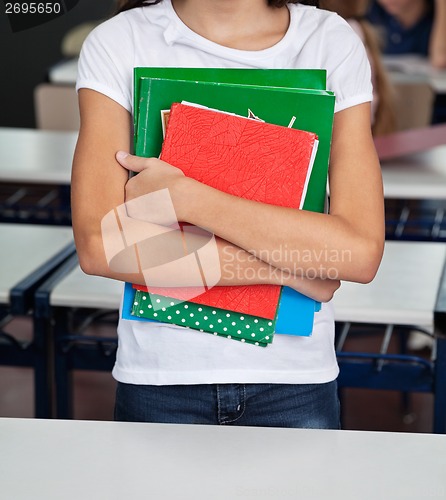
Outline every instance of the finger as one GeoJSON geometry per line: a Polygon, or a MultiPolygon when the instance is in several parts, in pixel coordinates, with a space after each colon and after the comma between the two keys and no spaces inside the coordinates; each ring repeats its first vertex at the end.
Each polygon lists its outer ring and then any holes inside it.
{"type": "Polygon", "coordinates": [[[130,171],[136,172],[140,172],[148,167],[147,158],[140,157],[132,155],[124,151],[118,151],[116,154],[116,158],[119,163],[125,168],[130,171]]]}

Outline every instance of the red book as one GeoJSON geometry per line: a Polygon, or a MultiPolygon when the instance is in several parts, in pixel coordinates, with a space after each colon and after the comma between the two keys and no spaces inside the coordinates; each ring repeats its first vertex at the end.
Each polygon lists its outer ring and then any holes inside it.
{"type": "MultiPolygon", "coordinates": [[[[317,148],[317,136],[313,133],[266,123],[261,121],[186,104],[174,103],[171,109],[167,130],[160,158],[170,164],[181,169],[184,174],[212,187],[233,195],[260,202],[299,209],[303,204],[314,158],[317,148]]],[[[281,287],[273,285],[251,285],[247,286],[213,287],[190,301],[219,308],[271,319],[275,318],[281,287]]],[[[148,287],[149,292],[181,299],[181,288],[170,288],[148,287]]],[[[147,287],[135,287],[147,291],[147,287]]]]}

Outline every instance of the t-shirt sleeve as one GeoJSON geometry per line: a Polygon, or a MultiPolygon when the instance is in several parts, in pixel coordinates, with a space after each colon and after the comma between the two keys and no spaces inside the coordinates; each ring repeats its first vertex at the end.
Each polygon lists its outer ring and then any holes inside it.
{"type": "Polygon", "coordinates": [[[326,45],[333,48],[327,52],[327,58],[330,58],[325,63],[325,67],[330,69],[327,73],[327,88],[335,92],[336,97],[335,112],[340,111],[365,102],[371,102],[373,99],[373,90],[370,63],[364,46],[361,40],[349,25],[343,19],[338,19],[338,24],[335,30],[331,31],[326,40],[326,45]]]}
{"type": "Polygon", "coordinates": [[[128,27],[128,21],[120,16],[116,16],[95,28],[88,36],[83,44],[79,58],[76,86],[77,91],[81,88],[88,88],[101,93],[112,99],[132,113],[133,46],[131,31],[128,27]]]}

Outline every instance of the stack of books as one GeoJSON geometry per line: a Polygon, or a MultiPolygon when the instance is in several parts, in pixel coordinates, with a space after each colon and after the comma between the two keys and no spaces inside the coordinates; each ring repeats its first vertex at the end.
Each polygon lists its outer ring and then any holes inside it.
{"type": "MultiPolygon", "coordinates": [[[[135,68],[135,155],[146,157],[159,156],[163,160],[181,169],[186,175],[227,193],[264,203],[293,208],[322,212],[325,206],[328,165],[334,109],[334,94],[325,89],[325,70],[272,70],[181,68],[135,68]]],[[[315,315],[321,304],[289,288],[269,285],[232,286],[224,287],[203,285],[195,294],[192,289],[151,287],[149,281],[149,288],[126,284],[122,315],[126,319],[166,322],[264,347],[272,342],[275,334],[310,335],[315,315]]]]}

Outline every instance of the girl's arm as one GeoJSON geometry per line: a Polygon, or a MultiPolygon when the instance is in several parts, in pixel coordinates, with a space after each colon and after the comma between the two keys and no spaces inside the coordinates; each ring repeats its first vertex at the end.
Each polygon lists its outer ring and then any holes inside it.
{"type": "MultiPolygon", "coordinates": [[[[87,273],[145,285],[142,273],[123,273],[110,269],[104,250],[101,228],[101,222],[105,215],[125,202],[126,185],[132,186],[139,177],[138,185],[142,184],[143,175],[138,175],[128,182],[128,171],[116,161],[115,155],[118,150],[129,151],[131,141],[131,116],[124,108],[104,95],[89,89],[80,89],[79,96],[81,123],[79,137],[74,157],[72,179],[72,210],[74,235],[81,268],[87,273]]],[[[221,264],[221,278],[217,285],[264,284],[281,284],[289,286],[317,300],[328,301],[339,286],[338,280],[307,279],[282,272],[260,259],[253,259],[251,254],[220,238],[216,238],[221,264]]],[[[145,221],[137,221],[141,226],[141,233],[145,230],[145,221]]],[[[178,169],[174,169],[174,178],[179,177],[178,169]]],[[[191,286],[200,284],[191,282],[191,286]]]]}
{"type": "Polygon", "coordinates": [[[156,190],[168,187],[179,219],[205,228],[227,241],[255,255],[265,262],[297,276],[331,278],[367,283],[375,276],[382,256],[384,241],[384,216],[382,183],[380,168],[370,130],[370,104],[361,104],[339,112],[335,116],[330,167],[330,215],[268,205],[228,195],[177,173],[176,169],[156,159],[146,159],[129,156],[120,159],[120,163],[130,169],[142,172],[126,185],[126,198],[131,199],[156,190]]]}
{"type": "Polygon", "coordinates": [[[446,68],[446,0],[435,0],[435,16],[430,39],[429,56],[432,65],[437,68],[446,68]]]}

